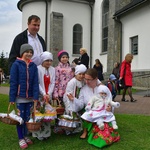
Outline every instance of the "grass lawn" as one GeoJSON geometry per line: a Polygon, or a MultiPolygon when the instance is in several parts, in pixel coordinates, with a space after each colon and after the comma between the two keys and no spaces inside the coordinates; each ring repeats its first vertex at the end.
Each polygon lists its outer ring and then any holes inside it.
{"type": "MultiPolygon", "coordinates": [[[[103,148],[103,150],[150,150],[150,120],[149,116],[136,115],[116,114],[116,119],[119,127],[118,131],[120,135],[121,138],[119,142],[115,143],[110,146],[103,148]]],[[[51,136],[48,140],[44,141],[40,141],[36,139],[31,137],[34,143],[34,144],[29,146],[28,149],[31,150],[35,150],[33,149],[40,150],[97,150],[100,148],[97,148],[87,143],[87,140],[83,140],[79,139],[80,134],[70,135],[69,136],[65,135],[62,135],[54,134],[53,131],[51,136]]],[[[8,125],[1,122],[0,123],[0,149],[5,150],[19,150],[18,139],[16,131],[16,127],[12,125],[8,125]]],[[[5,113],[7,112],[8,102],[8,95],[6,95],[0,94],[0,113],[5,113]]]]}

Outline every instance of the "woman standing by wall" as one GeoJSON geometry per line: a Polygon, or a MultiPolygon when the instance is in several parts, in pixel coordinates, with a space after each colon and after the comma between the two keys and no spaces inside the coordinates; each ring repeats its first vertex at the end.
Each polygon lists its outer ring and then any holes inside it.
{"type": "Polygon", "coordinates": [[[103,66],[99,59],[97,59],[96,58],[95,63],[93,67],[94,68],[97,70],[98,74],[98,78],[100,81],[104,80],[103,73],[103,66]]]}

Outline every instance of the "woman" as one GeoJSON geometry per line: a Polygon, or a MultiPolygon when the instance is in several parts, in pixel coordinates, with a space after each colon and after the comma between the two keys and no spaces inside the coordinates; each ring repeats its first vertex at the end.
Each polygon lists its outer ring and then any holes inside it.
{"type": "Polygon", "coordinates": [[[130,100],[131,102],[135,102],[137,101],[133,98],[132,93],[132,75],[131,68],[131,64],[133,57],[133,55],[132,54],[128,54],[125,56],[125,60],[121,63],[120,76],[119,80],[124,80],[124,84],[125,84],[122,97],[122,101],[124,102],[128,102],[129,101],[125,99],[126,92],[128,89],[128,95],[130,96],[130,100]]]}
{"type": "Polygon", "coordinates": [[[97,70],[98,74],[98,78],[100,81],[104,80],[103,73],[103,66],[99,59],[96,59],[95,61],[95,65],[92,67],[95,68],[97,70]]]}
{"type": "Polygon", "coordinates": [[[88,56],[86,48],[80,48],[80,55],[81,55],[79,59],[78,64],[84,64],[88,70],[89,66],[89,56],[88,56]]]}
{"type": "MultiPolygon", "coordinates": [[[[82,110],[84,110],[84,108],[87,104],[90,98],[97,94],[98,94],[98,88],[100,85],[97,81],[98,77],[97,76],[97,71],[93,68],[89,68],[85,73],[85,78],[84,78],[86,85],[82,88],[80,92],[79,97],[78,99],[74,97],[70,94],[68,97],[70,101],[70,106],[73,111],[78,112],[82,110]]],[[[104,141],[105,140],[100,137],[99,137],[96,139],[94,139],[94,135],[93,131],[95,126],[97,127],[97,125],[95,125],[89,122],[83,121],[83,127],[84,129],[83,133],[80,137],[81,139],[85,139],[87,136],[88,134],[88,141],[89,143],[101,148],[102,147],[107,145],[109,144],[102,145],[100,141],[104,141]],[[97,141],[98,139],[98,143],[97,141]]],[[[112,98],[110,91],[109,90],[108,96],[111,100],[112,98]]],[[[109,110],[110,112],[110,107],[109,110]]],[[[112,143],[114,142],[113,140],[112,143]]]]}

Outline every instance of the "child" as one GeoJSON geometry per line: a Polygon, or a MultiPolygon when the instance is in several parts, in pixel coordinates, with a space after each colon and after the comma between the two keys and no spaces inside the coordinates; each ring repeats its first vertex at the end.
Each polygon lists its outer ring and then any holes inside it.
{"type": "Polygon", "coordinates": [[[63,98],[63,101],[65,105],[65,110],[66,114],[70,114],[69,110],[70,111],[71,111],[70,108],[70,104],[69,106],[70,99],[69,101],[68,97],[71,93],[74,97],[78,98],[80,90],[83,86],[84,84],[84,74],[86,70],[87,69],[85,65],[81,64],[82,65],[77,65],[75,68],[75,77],[70,80],[67,84],[66,91],[63,98]]]}
{"type": "Polygon", "coordinates": [[[63,106],[63,96],[65,92],[67,84],[73,77],[72,68],[71,69],[69,62],[68,64],[69,60],[69,55],[65,50],[61,50],[58,54],[58,58],[59,62],[58,65],[55,69],[56,76],[55,79],[55,84],[53,96],[56,101],[58,98],[63,106]]]}
{"type": "MultiPolygon", "coordinates": [[[[47,103],[51,102],[52,98],[52,94],[54,89],[55,81],[55,68],[51,66],[53,60],[53,56],[50,52],[46,51],[40,55],[41,61],[42,64],[38,66],[38,70],[39,84],[40,96],[40,100],[41,104],[46,103],[47,103]]],[[[50,122],[43,122],[42,125],[41,130],[36,132],[33,132],[32,135],[33,137],[37,137],[40,140],[47,139],[51,134],[50,122]]],[[[49,107],[51,107],[50,105],[49,107]]]]}
{"type": "MultiPolygon", "coordinates": [[[[74,127],[74,131],[72,132],[69,131],[65,129],[65,133],[68,135],[72,133],[80,132],[81,131],[81,127],[80,126],[81,122],[79,121],[75,121],[74,122],[73,117],[75,117],[74,120],[77,116],[75,115],[77,115],[75,112],[73,116],[72,108],[70,106],[70,101],[68,97],[70,94],[77,98],[78,98],[80,90],[83,87],[84,83],[84,74],[87,68],[86,69],[85,65],[81,64],[82,65],[77,65],[75,68],[75,77],[70,80],[67,84],[66,90],[63,97],[63,101],[65,106],[65,115],[60,116],[62,117],[57,119],[59,119],[58,125],[61,126],[74,127]],[[69,121],[66,121],[64,118],[69,118],[69,121]],[[64,117],[63,119],[60,118],[64,117]]],[[[59,127],[56,127],[55,132],[59,129],[60,131],[61,127],[60,126],[60,130],[59,127]]]]}
{"type": "Polygon", "coordinates": [[[106,84],[112,94],[113,102],[117,94],[117,79],[114,74],[111,74],[107,83],[108,84],[106,84]]]}
{"type": "Polygon", "coordinates": [[[83,119],[90,122],[96,122],[100,129],[103,130],[104,128],[104,122],[112,122],[112,126],[114,129],[118,129],[118,127],[115,120],[115,117],[112,112],[108,112],[107,109],[108,106],[109,108],[109,105],[117,108],[120,106],[120,103],[116,102],[114,102],[106,96],[109,95],[106,93],[109,93],[109,89],[104,85],[100,85],[98,88],[98,92],[99,94],[92,97],[89,101],[86,107],[85,108],[86,112],[80,117],[83,119]]]}
{"type": "Polygon", "coordinates": [[[30,110],[33,105],[33,101],[34,101],[38,100],[39,96],[38,76],[37,66],[31,61],[31,57],[32,57],[34,52],[32,46],[28,44],[23,44],[22,46],[21,44],[20,55],[21,58],[17,58],[15,62],[13,64],[11,68],[10,75],[10,91],[9,95],[10,99],[9,101],[13,104],[16,103],[18,111],[18,115],[20,115],[24,121],[24,124],[20,125],[17,125],[17,131],[19,140],[19,144],[20,148],[24,149],[28,147],[28,144],[33,144],[33,143],[27,136],[27,132],[26,123],[28,120],[30,116],[30,110]]]}

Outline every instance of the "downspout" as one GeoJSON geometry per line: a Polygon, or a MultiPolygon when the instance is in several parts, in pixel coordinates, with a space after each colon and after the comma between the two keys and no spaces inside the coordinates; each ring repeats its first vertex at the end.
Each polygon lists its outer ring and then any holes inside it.
{"type": "Polygon", "coordinates": [[[93,58],[92,53],[92,49],[93,41],[92,43],[93,35],[93,7],[91,6],[93,6],[91,2],[89,2],[89,5],[91,9],[91,14],[90,18],[91,16],[90,21],[90,68],[92,68],[92,56],[93,58]]]}
{"type": "Polygon", "coordinates": [[[46,5],[45,14],[45,39],[46,47],[46,51],[48,49],[47,42],[47,34],[48,28],[47,30],[48,22],[48,0],[45,0],[46,5]]]}

